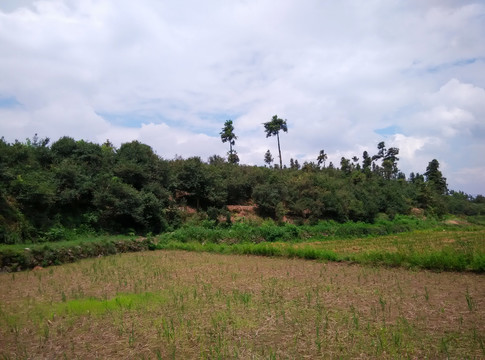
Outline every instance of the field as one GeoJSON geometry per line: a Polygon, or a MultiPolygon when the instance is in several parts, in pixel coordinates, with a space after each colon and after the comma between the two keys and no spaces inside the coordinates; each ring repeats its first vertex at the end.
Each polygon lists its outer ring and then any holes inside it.
{"type": "Polygon", "coordinates": [[[473,223],[462,219],[441,221],[433,219],[420,219],[409,216],[397,216],[392,221],[382,220],[372,224],[357,222],[338,223],[331,221],[322,221],[314,225],[296,226],[292,224],[279,225],[271,221],[261,221],[256,223],[240,222],[228,226],[205,220],[187,224],[173,231],[154,236],[149,234],[145,237],[130,235],[77,234],[73,232],[65,232],[54,241],[43,240],[32,243],[0,244],[0,271],[19,271],[41,266],[59,265],[87,258],[129,252],[152,250],[184,250],[225,254],[275,256],[332,261],[343,261],[371,265],[380,265],[442,271],[470,271],[478,273],[485,273],[485,219],[468,217],[473,223]]]}
{"type": "MultiPolygon", "coordinates": [[[[86,358],[143,359],[230,358],[253,359],[314,358],[485,358],[485,275],[468,272],[436,272],[415,269],[380,267],[344,262],[327,262],[295,258],[216,254],[212,253],[158,250],[101,257],[38,270],[13,273],[0,273],[0,359],[86,358]]],[[[364,243],[354,239],[333,243],[329,240],[326,246],[337,254],[362,253],[363,246],[372,250],[374,242],[364,243]]],[[[459,239],[449,234],[439,236],[445,245],[459,245],[459,239]]],[[[323,247],[325,243],[299,243],[291,245],[295,248],[323,247]]],[[[423,244],[423,253],[433,247],[431,239],[429,247],[423,244]]],[[[290,245],[274,243],[270,246],[281,248],[290,245]]],[[[483,236],[473,243],[483,242],[483,236]]],[[[393,243],[391,238],[383,244],[393,243]]],[[[467,243],[467,236],[460,241],[467,243]]]]}
{"type": "Polygon", "coordinates": [[[195,241],[161,241],[155,246],[161,249],[172,249],[229,254],[235,254],[273,256],[319,260],[343,261],[369,265],[380,265],[442,271],[471,271],[479,273],[485,273],[485,231],[483,227],[468,229],[455,227],[446,229],[438,228],[412,231],[383,236],[369,236],[362,238],[313,237],[307,240],[297,239],[289,241],[260,242],[262,243],[246,242],[239,243],[229,237],[218,242],[206,241],[202,239],[195,241]]]}

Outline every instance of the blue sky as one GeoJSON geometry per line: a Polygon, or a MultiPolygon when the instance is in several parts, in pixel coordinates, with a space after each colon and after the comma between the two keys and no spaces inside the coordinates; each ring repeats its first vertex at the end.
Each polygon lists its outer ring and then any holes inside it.
{"type": "Polygon", "coordinates": [[[265,151],[277,152],[275,139],[265,137],[262,124],[276,114],[288,121],[289,131],[281,137],[284,164],[294,157],[301,162],[314,161],[322,148],[334,164],[339,164],[341,156],[361,158],[364,149],[373,155],[380,140],[400,149],[399,168],[408,175],[411,171],[423,173],[429,161],[437,158],[451,188],[472,194],[485,193],[485,1],[422,0],[370,1],[290,0],[182,1],[72,0],[1,0],[0,6],[0,134],[9,141],[22,140],[35,134],[55,140],[64,135],[101,143],[108,139],[116,145],[134,140],[149,144],[161,157],[225,155],[228,149],[220,140],[219,133],[226,119],[233,119],[238,140],[235,147],[243,164],[262,164],[265,151]]]}
{"type": "Polygon", "coordinates": [[[14,108],[20,105],[20,104],[16,98],[12,96],[10,96],[2,97],[0,94],[0,108],[14,108]]]}

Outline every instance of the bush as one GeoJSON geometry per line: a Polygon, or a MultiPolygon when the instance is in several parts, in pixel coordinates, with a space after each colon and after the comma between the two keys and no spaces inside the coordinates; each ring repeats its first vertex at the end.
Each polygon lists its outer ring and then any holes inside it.
{"type": "Polygon", "coordinates": [[[5,249],[0,252],[0,269],[4,271],[14,271],[21,270],[27,268],[29,264],[28,257],[24,254],[24,250],[14,249],[5,249]]]}
{"type": "Polygon", "coordinates": [[[125,240],[114,240],[101,239],[96,241],[84,242],[67,246],[58,246],[54,244],[32,245],[31,248],[21,249],[0,248],[0,269],[3,271],[15,271],[28,269],[40,265],[44,267],[54,265],[72,262],[85,258],[108,255],[127,252],[143,251],[156,248],[154,243],[148,239],[142,240],[135,239],[125,240]]]}
{"type": "Polygon", "coordinates": [[[54,242],[72,239],[73,235],[73,231],[72,230],[68,230],[62,226],[58,225],[58,226],[51,227],[50,229],[45,232],[44,233],[40,240],[42,242],[54,242]]]}
{"type": "Polygon", "coordinates": [[[8,229],[8,228],[4,226],[0,226],[0,244],[14,244],[21,243],[22,241],[21,234],[17,231],[8,229]]]}

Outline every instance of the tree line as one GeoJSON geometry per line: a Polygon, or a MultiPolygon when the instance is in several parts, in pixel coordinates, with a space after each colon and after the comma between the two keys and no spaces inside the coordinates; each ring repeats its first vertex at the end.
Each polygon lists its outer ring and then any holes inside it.
{"type": "MultiPolygon", "coordinates": [[[[38,239],[57,239],[66,228],[80,232],[93,232],[155,234],[174,229],[182,225],[188,216],[184,209],[190,207],[207,217],[216,221],[228,213],[225,206],[255,204],[261,216],[281,221],[288,219],[297,224],[329,219],[341,222],[350,220],[372,222],[382,213],[391,218],[398,214],[408,214],[412,208],[424,209],[426,213],[439,216],[449,212],[471,215],[485,213],[484,196],[473,197],[461,192],[448,191],[445,179],[439,169],[439,162],[433,158],[423,174],[411,174],[408,179],[398,169],[398,148],[386,148],[384,142],[378,143],[376,155],[363,154],[362,160],[341,158],[340,166],[324,163],[327,159],[325,152],[321,151],[315,162],[306,162],[301,165],[291,158],[290,167],[283,167],[281,157],[277,167],[239,165],[234,147],[236,138],[232,122],[226,121],[220,138],[231,146],[227,158],[215,155],[204,161],[199,157],[164,159],[156,154],[150,146],[136,141],[124,143],[118,149],[109,142],[98,144],[65,136],[51,144],[49,139],[36,136],[23,142],[8,143],[4,138],[0,138],[0,243],[13,243],[38,239]]],[[[276,127],[264,126],[268,136],[279,135],[276,127]]],[[[286,120],[278,130],[287,131],[286,120]]]]}

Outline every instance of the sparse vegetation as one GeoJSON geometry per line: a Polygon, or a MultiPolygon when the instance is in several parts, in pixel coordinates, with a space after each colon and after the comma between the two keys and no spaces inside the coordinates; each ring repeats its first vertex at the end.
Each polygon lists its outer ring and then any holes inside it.
{"type": "Polygon", "coordinates": [[[0,294],[0,358],[39,358],[55,356],[71,358],[242,358],[354,358],[358,357],[375,358],[403,357],[410,358],[480,358],[485,356],[483,345],[485,319],[483,290],[485,283],[483,275],[453,273],[411,272],[406,270],[289,259],[167,251],[148,252],[114,255],[36,271],[0,275],[0,282],[11,290],[0,294]]]}

